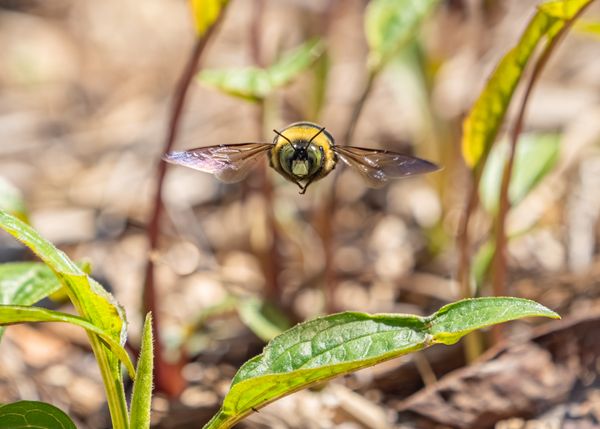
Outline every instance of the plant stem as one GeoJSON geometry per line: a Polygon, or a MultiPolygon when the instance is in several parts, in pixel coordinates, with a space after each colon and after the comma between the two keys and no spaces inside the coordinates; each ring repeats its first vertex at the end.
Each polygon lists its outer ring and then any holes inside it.
{"type": "Polygon", "coordinates": [[[346,132],[342,140],[341,145],[346,146],[350,145],[354,136],[356,127],[361,114],[364,108],[366,101],[372,90],[375,79],[378,75],[378,71],[370,71],[368,77],[362,92],[354,107],[346,127],[346,132]]]}
{"type": "Polygon", "coordinates": [[[499,296],[506,295],[506,282],[507,260],[506,251],[507,247],[506,220],[510,208],[509,191],[517,144],[522,131],[526,110],[532,91],[552,53],[560,41],[576,20],[591,2],[581,8],[573,18],[567,22],[547,44],[536,62],[527,84],[523,98],[521,102],[515,123],[511,133],[509,155],[504,167],[499,198],[499,208],[496,223],[496,250],[494,254],[492,276],[493,295],[499,296]]]}
{"type": "Polygon", "coordinates": [[[118,379],[115,379],[115,373],[111,369],[108,353],[111,353],[102,342],[98,336],[88,332],[88,337],[102,377],[104,386],[112,425],[113,429],[129,429],[129,419],[126,399],[123,384],[123,380],[119,373],[118,379]]]}
{"type": "MultiPolygon", "coordinates": [[[[471,255],[469,229],[471,218],[478,206],[479,200],[479,185],[482,173],[482,168],[477,168],[474,172],[472,183],[465,210],[460,223],[457,239],[459,251],[459,257],[458,278],[460,286],[461,298],[471,298],[473,295],[471,289],[471,255]]],[[[467,362],[472,362],[481,355],[484,349],[484,341],[480,331],[474,331],[465,337],[464,341],[465,353],[465,358],[467,362]]]]}
{"type": "MultiPolygon", "coordinates": [[[[279,306],[281,299],[281,293],[278,281],[278,275],[280,268],[280,257],[278,249],[279,236],[273,200],[273,187],[269,177],[267,166],[263,165],[261,169],[262,193],[266,210],[266,223],[267,229],[270,233],[270,238],[266,244],[267,247],[261,250],[260,256],[263,273],[265,277],[265,289],[264,298],[268,301],[273,303],[279,306]]],[[[250,40],[251,54],[254,64],[258,67],[264,67],[264,64],[260,37],[263,26],[263,19],[265,7],[265,0],[256,0],[252,25],[250,29],[250,40]]],[[[257,102],[257,126],[259,138],[261,141],[265,140],[265,121],[267,105],[267,100],[262,99],[257,102]]]]}
{"type": "MultiPolygon", "coordinates": [[[[336,195],[335,190],[339,175],[335,175],[332,180],[328,192],[325,196],[318,218],[321,225],[321,236],[324,250],[325,262],[325,272],[324,276],[325,284],[325,303],[327,313],[332,313],[338,311],[335,301],[335,294],[337,282],[334,263],[334,255],[335,257],[334,245],[335,235],[333,229],[333,220],[335,215],[336,201],[336,195]]],[[[372,90],[374,82],[378,74],[377,71],[370,71],[367,80],[359,98],[354,106],[353,110],[345,127],[346,131],[339,145],[345,146],[349,146],[353,139],[357,123],[364,108],[366,101],[372,90]]]]}
{"type": "MultiPolygon", "coordinates": [[[[155,285],[153,256],[159,247],[160,223],[163,211],[162,192],[167,166],[166,161],[160,160],[157,166],[155,192],[151,214],[146,231],[149,244],[149,251],[145,271],[145,277],[143,293],[143,313],[153,312],[152,329],[156,334],[154,344],[155,368],[155,375],[156,389],[172,397],[179,395],[185,386],[185,382],[179,371],[180,364],[171,364],[165,361],[162,356],[163,345],[161,339],[159,330],[161,313],[158,309],[157,296],[155,285]]],[[[224,13],[224,10],[218,19],[202,36],[197,38],[175,89],[170,115],[168,129],[163,148],[163,153],[170,151],[174,145],[178,133],[180,121],[189,87],[196,72],[201,55],[224,13]]]]}
{"type": "Polygon", "coordinates": [[[475,170],[464,213],[461,219],[457,236],[459,255],[458,277],[460,285],[461,298],[468,298],[472,297],[471,287],[470,283],[471,265],[469,227],[472,216],[478,205],[479,199],[479,191],[478,191],[481,175],[479,171],[475,170]]]}

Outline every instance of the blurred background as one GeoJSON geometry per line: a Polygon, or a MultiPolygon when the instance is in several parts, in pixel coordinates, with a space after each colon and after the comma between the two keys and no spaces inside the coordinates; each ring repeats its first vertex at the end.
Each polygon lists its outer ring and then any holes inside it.
{"type": "MultiPolygon", "coordinates": [[[[156,427],[173,428],[198,427],[215,412],[238,366],[262,350],[265,341],[280,329],[333,310],[427,314],[465,295],[457,281],[459,255],[455,241],[472,180],[461,154],[462,122],[498,61],[516,42],[535,10],[537,1],[443,0],[431,8],[399,51],[373,77],[365,28],[366,0],[232,0],[202,54],[200,70],[266,67],[313,38],[323,39],[304,68],[260,98],[233,96],[210,76],[192,80],[174,147],[181,149],[226,143],[273,140],[272,130],[303,119],[323,124],[341,145],[351,125],[356,127],[350,144],[397,151],[429,159],[444,167],[439,173],[391,182],[381,190],[368,188],[357,174],[341,166],[303,194],[264,165],[240,184],[222,184],[210,175],[169,165],[163,189],[164,206],[159,245],[149,252],[146,229],[154,202],[158,163],[162,154],[176,83],[194,46],[195,32],[188,2],[181,0],[0,0],[0,186],[23,195],[32,226],[76,260],[89,260],[95,276],[127,310],[131,347],[137,346],[142,320],[142,291],[147,260],[152,259],[164,359],[178,368],[185,383],[177,395],[158,392],[154,404],[156,427]],[[359,104],[362,108],[357,120],[350,119],[359,104]]],[[[532,320],[507,325],[500,343],[477,361],[467,363],[462,345],[434,348],[356,373],[318,390],[296,393],[249,417],[240,427],[264,428],[597,427],[600,423],[600,340],[592,335],[600,329],[600,80],[599,5],[594,3],[552,55],[533,93],[514,170],[521,185],[507,223],[509,239],[506,293],[536,300],[563,315],[563,321],[538,327],[532,320]]],[[[101,381],[84,333],[66,326],[19,326],[9,328],[0,347],[0,402],[32,398],[52,402],[78,420],[79,428],[105,428],[108,420],[101,381]]],[[[480,187],[481,205],[471,217],[471,296],[489,295],[490,239],[504,153],[501,142],[492,154],[480,187]]],[[[0,238],[0,261],[31,259],[31,255],[4,234],[0,238]]],[[[523,89],[518,89],[498,141],[511,128],[523,89]]],[[[482,348],[492,346],[492,339],[481,336],[482,348]]],[[[61,307],[60,299],[45,304],[61,307]]]]}

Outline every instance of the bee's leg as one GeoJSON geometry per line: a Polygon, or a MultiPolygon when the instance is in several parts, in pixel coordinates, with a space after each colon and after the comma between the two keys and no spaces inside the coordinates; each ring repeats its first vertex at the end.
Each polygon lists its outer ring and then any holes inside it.
{"type": "Polygon", "coordinates": [[[304,195],[309,185],[313,182],[314,176],[304,185],[303,189],[302,187],[302,192],[299,193],[304,195]]]}
{"type": "Polygon", "coordinates": [[[298,193],[303,194],[304,194],[306,189],[306,186],[303,187],[300,183],[301,182],[295,181],[292,182],[294,183],[300,188],[300,192],[298,193]]]}

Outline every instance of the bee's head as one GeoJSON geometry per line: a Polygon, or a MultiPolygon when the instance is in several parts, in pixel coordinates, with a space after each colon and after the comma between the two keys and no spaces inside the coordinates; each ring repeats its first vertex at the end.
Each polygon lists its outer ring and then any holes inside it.
{"type": "Polygon", "coordinates": [[[316,173],[321,167],[323,155],[320,149],[315,145],[303,141],[286,144],[281,150],[279,156],[280,165],[291,176],[300,180],[308,178],[316,173]]]}

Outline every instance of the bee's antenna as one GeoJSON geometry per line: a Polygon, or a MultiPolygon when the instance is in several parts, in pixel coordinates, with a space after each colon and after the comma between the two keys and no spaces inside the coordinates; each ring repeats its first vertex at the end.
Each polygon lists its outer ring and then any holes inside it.
{"type": "Polygon", "coordinates": [[[313,140],[325,130],[325,127],[322,127],[310,140],[308,144],[312,143],[313,140]]]}
{"type": "Polygon", "coordinates": [[[274,129],[272,130],[279,136],[286,140],[291,144],[293,145],[292,141],[284,135],[278,131],[274,129]]]}

